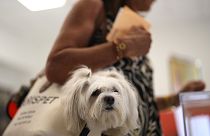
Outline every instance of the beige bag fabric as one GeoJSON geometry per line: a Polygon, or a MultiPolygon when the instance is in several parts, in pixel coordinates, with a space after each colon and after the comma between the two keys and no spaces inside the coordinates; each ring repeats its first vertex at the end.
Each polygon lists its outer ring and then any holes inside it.
{"type": "Polygon", "coordinates": [[[45,91],[41,93],[39,92],[41,88],[47,81],[46,77],[39,77],[24,101],[22,105],[9,125],[6,129],[3,135],[4,136],[68,136],[64,121],[63,114],[62,110],[63,111],[61,102],[62,90],[59,88],[62,87],[56,84],[53,84],[45,91]]]}

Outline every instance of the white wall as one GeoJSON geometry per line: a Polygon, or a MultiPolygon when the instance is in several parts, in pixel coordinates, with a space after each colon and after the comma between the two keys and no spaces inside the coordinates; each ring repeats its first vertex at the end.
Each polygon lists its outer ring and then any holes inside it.
{"type": "Polygon", "coordinates": [[[189,0],[184,0],[180,1],[174,0],[159,0],[154,4],[152,9],[150,13],[148,14],[147,19],[151,22],[152,26],[151,30],[153,37],[153,42],[151,50],[149,55],[150,55],[154,68],[154,76],[155,94],[159,96],[162,95],[167,95],[174,92],[171,87],[171,83],[169,73],[169,58],[173,55],[180,55],[184,57],[196,59],[200,59],[202,63],[203,67],[203,79],[206,83],[207,87],[205,88],[210,91],[210,63],[208,55],[209,55],[210,47],[210,11],[208,7],[210,1],[204,0],[195,1],[189,0]]]}
{"type": "MultiPolygon", "coordinates": [[[[149,14],[148,14],[147,19],[151,22],[152,26],[151,30],[153,38],[153,44],[149,55],[150,55],[154,68],[154,75],[155,95],[166,95],[172,92],[170,85],[168,61],[169,57],[174,54],[179,54],[185,56],[199,59],[202,61],[204,74],[203,78],[207,85],[207,90],[210,90],[210,63],[208,55],[210,50],[210,17],[209,0],[157,0],[149,14]]],[[[15,10],[16,5],[11,1],[5,1],[2,4],[9,3],[0,8],[0,12],[3,9],[2,15],[5,12],[11,13],[9,17],[1,15],[0,20],[0,76],[7,79],[0,79],[0,85],[1,82],[9,84],[9,87],[16,88],[24,82],[27,82],[44,67],[47,55],[57,34],[63,19],[72,4],[70,2],[63,8],[40,12],[30,12],[19,5],[15,10]],[[24,18],[17,20],[20,15],[24,15],[24,18]],[[11,5],[14,5],[13,10],[9,12],[11,5]],[[15,73],[20,73],[15,76],[19,78],[14,78],[15,73]],[[18,13],[15,17],[11,17],[17,12],[18,13]],[[10,73],[8,78],[6,73],[10,73]],[[13,73],[10,71],[19,71],[13,73]],[[9,71],[7,67],[13,67],[9,69],[9,71]]]]}
{"type": "Polygon", "coordinates": [[[185,24],[173,26],[169,25],[165,25],[164,27],[156,26],[152,29],[153,37],[153,41],[152,48],[150,54],[151,58],[154,68],[154,80],[156,95],[166,95],[173,92],[170,85],[171,85],[169,74],[169,58],[173,55],[180,55],[184,57],[196,59],[200,59],[202,63],[204,75],[203,73],[203,79],[206,83],[207,85],[207,89],[209,89],[210,85],[210,63],[208,55],[210,50],[210,41],[209,37],[210,33],[210,28],[209,24],[202,23],[198,23],[196,24],[185,24]]]}
{"type": "Polygon", "coordinates": [[[31,78],[33,78],[40,70],[44,68],[45,63],[46,59],[51,47],[49,46],[44,46],[45,44],[41,42],[36,42],[25,39],[19,35],[14,33],[14,32],[9,31],[9,29],[1,28],[0,26],[0,74],[1,76],[0,81],[0,85],[7,87],[14,90],[15,91],[23,84],[28,84],[31,78]]]}
{"type": "Polygon", "coordinates": [[[21,58],[22,53],[19,52],[19,48],[18,50],[17,47],[20,47],[20,42],[17,37],[16,35],[13,35],[4,28],[1,28],[0,26],[0,76],[1,74],[0,83],[1,85],[7,87],[14,89],[20,84],[24,82],[24,80],[26,80],[28,76],[30,76],[27,66],[25,66],[21,67],[21,64],[24,64],[21,58]],[[25,71],[23,71],[23,68],[25,68],[25,71]]]}

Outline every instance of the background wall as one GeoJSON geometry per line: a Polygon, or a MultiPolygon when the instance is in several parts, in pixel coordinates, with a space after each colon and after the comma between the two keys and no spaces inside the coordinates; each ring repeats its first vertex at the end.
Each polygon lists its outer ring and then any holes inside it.
{"type": "MultiPolygon", "coordinates": [[[[208,56],[210,49],[210,41],[209,37],[210,33],[210,8],[209,10],[210,0],[159,0],[155,2],[151,11],[146,17],[152,24],[151,32],[153,37],[152,48],[149,54],[155,71],[154,74],[155,95],[166,95],[173,92],[170,85],[168,60],[171,55],[179,55],[202,60],[203,70],[203,78],[207,85],[207,91],[210,87],[210,61],[208,61],[208,56]]],[[[16,91],[21,84],[26,83],[33,77],[44,67],[47,55],[54,41],[65,16],[69,10],[73,2],[69,0],[63,8],[37,12],[31,12],[26,9],[16,1],[1,0],[0,5],[0,80],[0,85],[6,86],[16,91]]]]}
{"type": "Polygon", "coordinates": [[[44,43],[40,43],[31,41],[31,42],[26,40],[22,37],[4,28],[0,28],[0,80],[0,85],[16,90],[18,89],[21,84],[28,84],[30,79],[39,71],[43,68],[43,64],[44,64],[48,53],[50,49],[45,47],[50,47],[48,46],[44,46],[43,47],[44,43]]]}
{"type": "Polygon", "coordinates": [[[153,35],[153,41],[152,48],[150,54],[151,59],[155,70],[154,75],[154,79],[155,91],[156,95],[166,95],[175,92],[172,90],[171,83],[169,73],[169,58],[174,55],[178,55],[185,58],[194,59],[198,59],[201,61],[203,70],[203,79],[206,83],[207,86],[206,89],[209,90],[210,84],[210,63],[208,55],[210,50],[210,41],[209,37],[210,33],[210,9],[207,8],[210,4],[210,1],[206,0],[195,1],[189,0],[158,0],[153,6],[152,11],[148,14],[147,18],[152,24],[151,31],[153,35]]]}

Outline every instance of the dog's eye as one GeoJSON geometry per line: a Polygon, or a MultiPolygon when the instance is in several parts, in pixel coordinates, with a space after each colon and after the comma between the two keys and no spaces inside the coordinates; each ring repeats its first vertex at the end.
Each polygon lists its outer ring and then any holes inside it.
{"type": "Polygon", "coordinates": [[[113,92],[120,92],[115,88],[113,88],[113,92]]]}
{"type": "Polygon", "coordinates": [[[91,96],[98,96],[101,92],[101,90],[100,89],[96,89],[92,94],[91,96]]]}

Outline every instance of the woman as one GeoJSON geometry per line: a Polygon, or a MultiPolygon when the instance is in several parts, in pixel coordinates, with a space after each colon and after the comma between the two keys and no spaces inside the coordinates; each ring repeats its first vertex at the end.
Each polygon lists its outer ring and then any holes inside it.
{"type": "Polygon", "coordinates": [[[151,39],[150,33],[141,28],[135,27],[128,31],[124,36],[117,39],[117,42],[110,42],[106,41],[106,37],[120,7],[126,5],[135,11],[145,11],[149,10],[151,3],[152,5],[153,0],[88,0],[79,0],[68,15],[62,27],[59,35],[49,56],[46,67],[46,74],[49,81],[63,84],[68,77],[68,73],[80,65],[86,65],[92,69],[96,70],[107,67],[111,67],[113,66],[124,73],[133,83],[139,91],[139,94],[144,102],[143,115],[140,115],[142,124],[142,128],[139,128],[140,131],[138,135],[161,135],[161,131],[157,111],[156,105],[154,101],[152,85],[152,70],[150,67],[148,60],[144,55],[146,55],[150,49],[151,39]],[[118,45],[123,43],[127,47],[123,49],[118,49],[118,45]],[[135,60],[129,59],[133,57],[139,57],[135,60]]]}
{"type": "Polygon", "coordinates": [[[118,70],[123,72],[126,77],[135,85],[139,92],[139,95],[143,101],[143,109],[140,109],[142,114],[139,114],[140,120],[142,124],[141,128],[132,132],[130,135],[140,135],[144,136],[149,135],[161,135],[158,112],[153,93],[152,76],[152,70],[150,66],[149,61],[145,55],[149,52],[151,41],[151,37],[150,33],[139,27],[134,27],[129,30],[121,37],[117,38],[115,42],[109,42],[106,40],[106,36],[109,32],[120,7],[126,5],[135,11],[148,11],[154,0],[79,0],[68,15],[62,27],[52,50],[48,58],[46,68],[46,74],[49,81],[63,84],[69,76],[68,73],[72,71],[80,65],[86,65],[93,70],[98,70],[98,69],[114,67],[118,70]],[[134,57],[137,59],[132,59],[134,57]]]}
{"type": "MultiPolygon", "coordinates": [[[[46,70],[47,75],[50,81],[56,82],[61,84],[64,83],[68,76],[69,71],[72,71],[75,67],[79,65],[84,64],[88,66],[93,69],[101,68],[112,65],[118,61],[117,59],[116,45],[111,42],[107,42],[105,38],[111,24],[114,20],[117,13],[120,7],[125,4],[135,10],[148,10],[152,0],[131,0],[127,1],[123,0],[103,0],[79,0],[67,17],[64,23],[59,35],[51,52],[48,59],[46,70]],[[101,46],[94,46],[99,45],[101,46]]],[[[118,39],[118,41],[127,45],[125,52],[121,58],[124,57],[130,58],[134,56],[142,56],[146,54],[149,50],[151,41],[151,37],[149,33],[144,30],[140,28],[136,28],[129,31],[127,35],[118,39]]]]}

